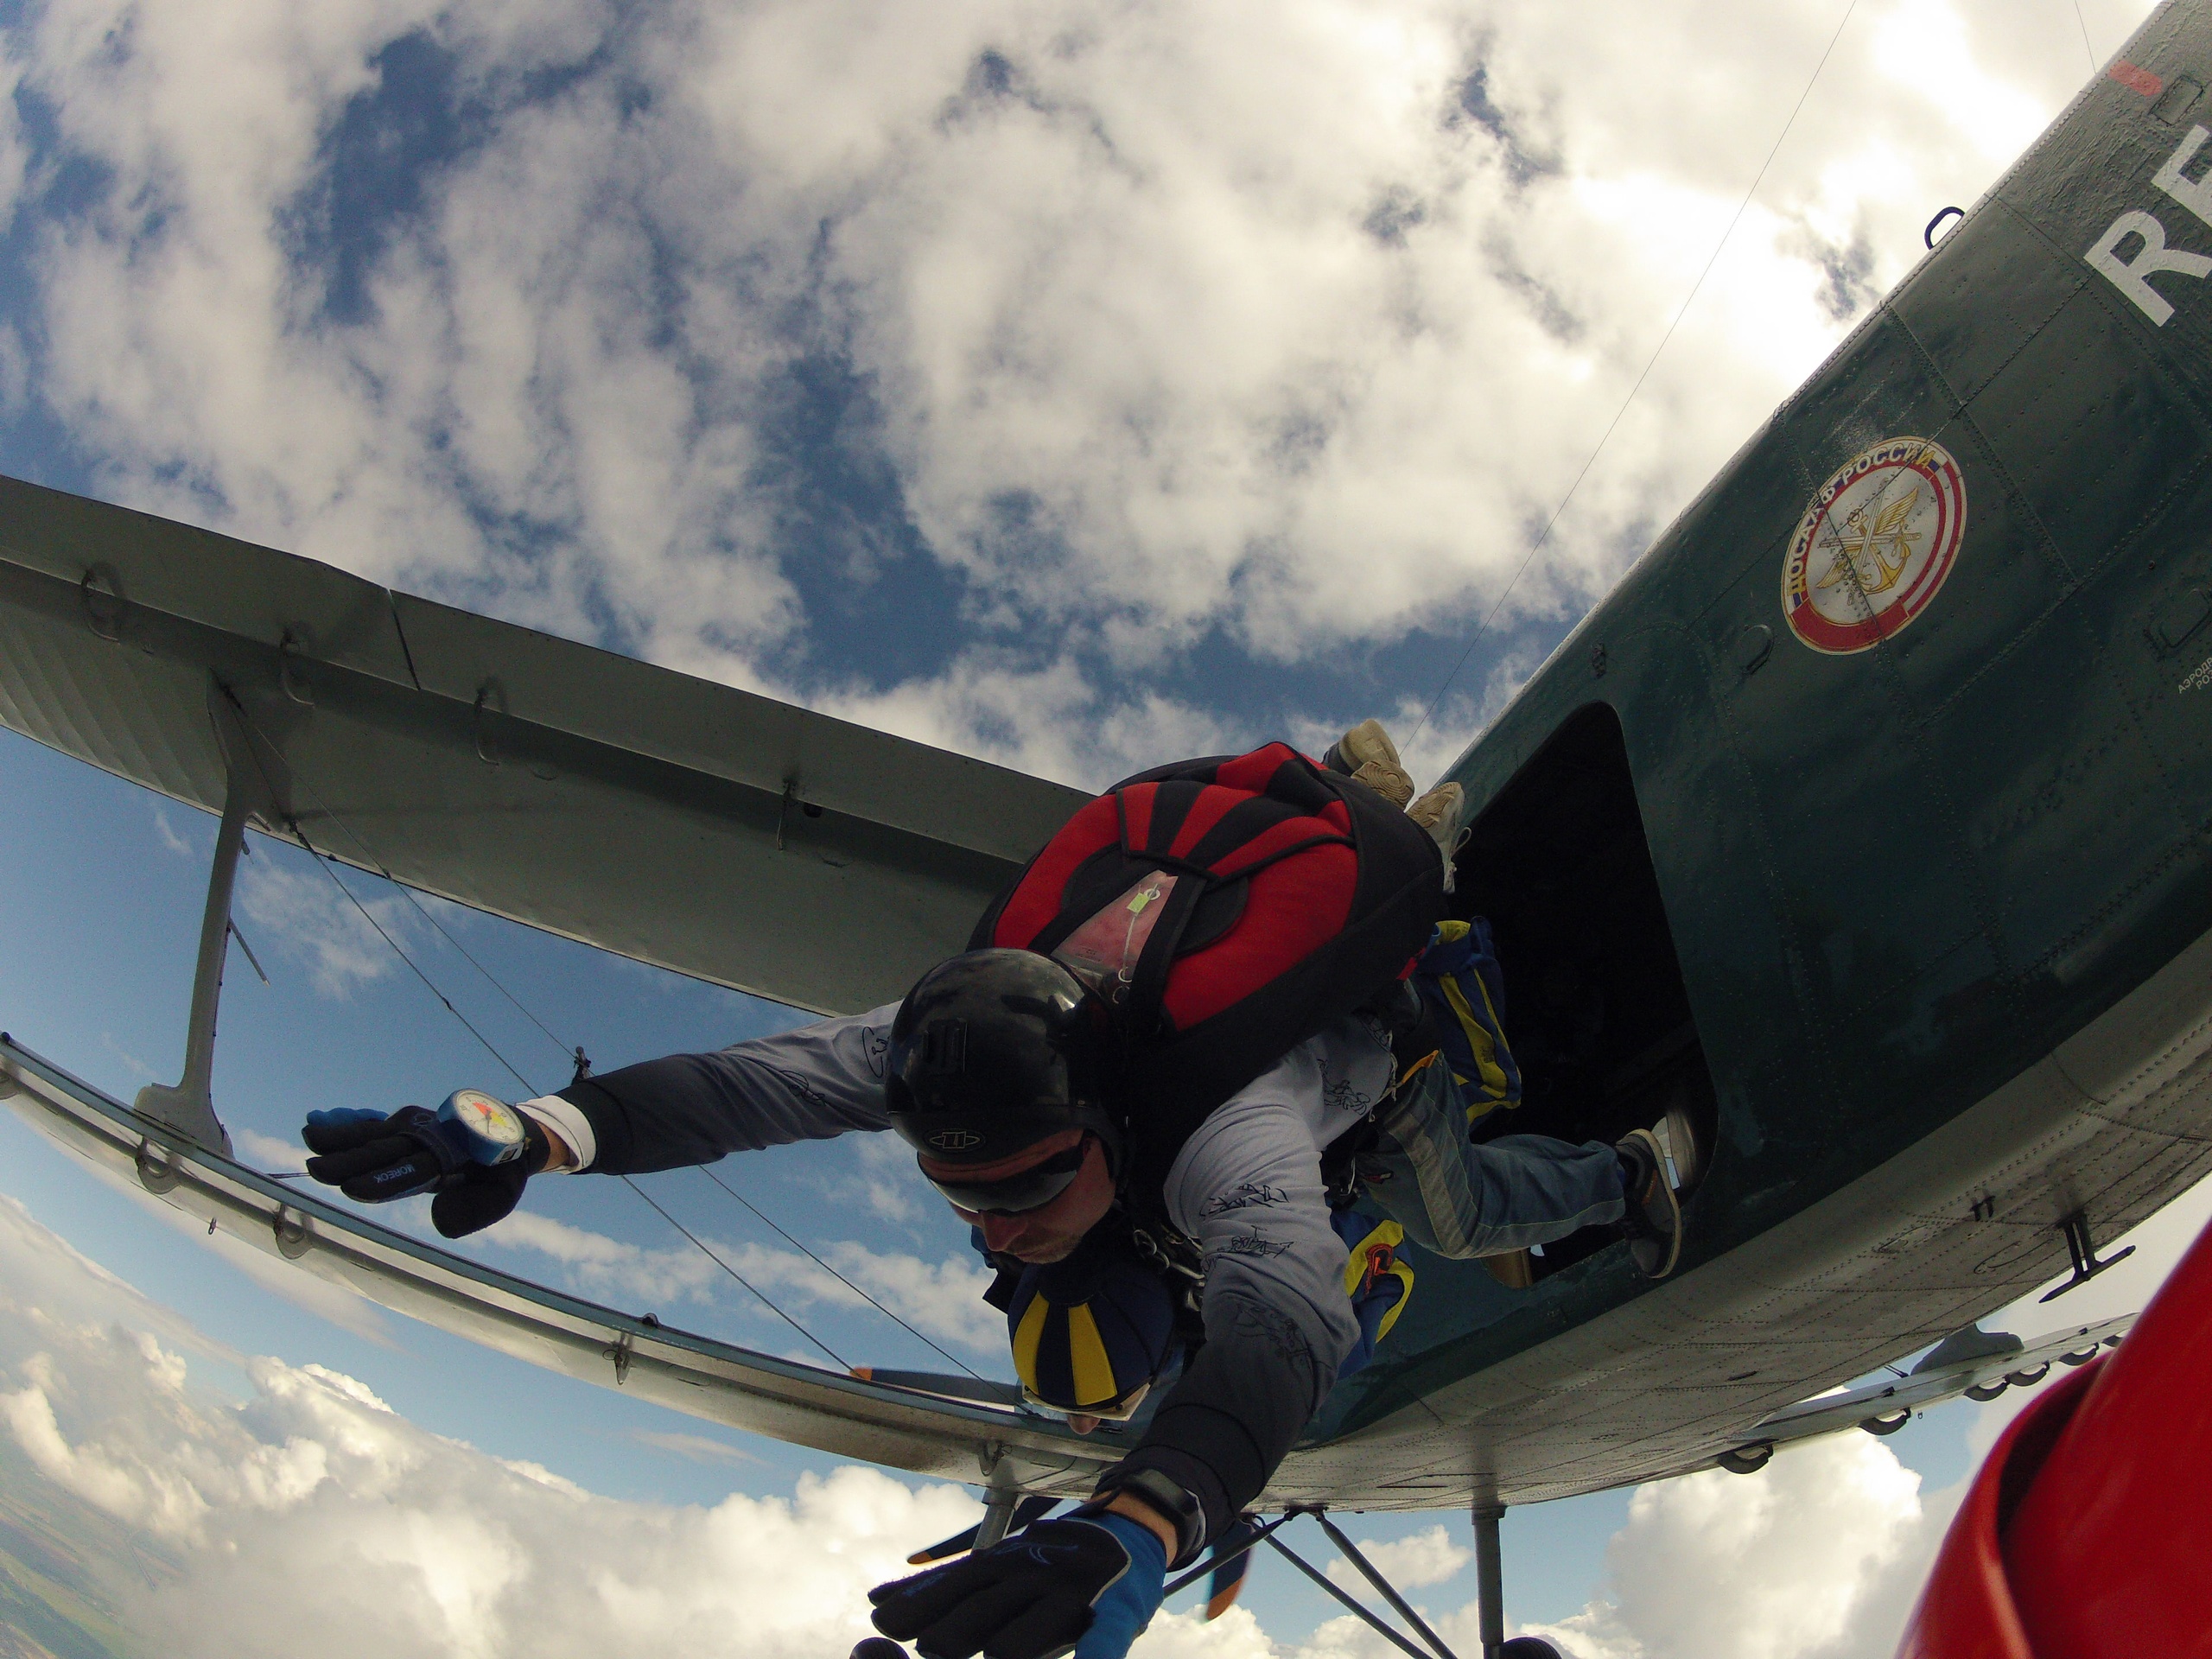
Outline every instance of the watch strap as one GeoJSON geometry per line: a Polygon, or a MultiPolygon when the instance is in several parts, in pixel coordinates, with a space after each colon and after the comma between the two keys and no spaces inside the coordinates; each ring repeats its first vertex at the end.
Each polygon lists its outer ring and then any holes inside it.
{"type": "Polygon", "coordinates": [[[1173,1526],[1179,1543],[1170,1569],[1180,1568],[1196,1557],[1205,1546],[1207,1528],[1201,1501],[1159,1469],[1143,1467],[1110,1471],[1079,1513],[1103,1511],[1115,1497],[1127,1496],[1173,1526]]]}

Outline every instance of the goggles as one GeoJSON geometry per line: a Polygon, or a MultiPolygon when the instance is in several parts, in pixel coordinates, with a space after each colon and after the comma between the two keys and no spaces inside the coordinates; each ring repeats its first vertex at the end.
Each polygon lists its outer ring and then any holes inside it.
{"type": "Polygon", "coordinates": [[[956,1178],[941,1178],[922,1172],[933,1187],[957,1209],[973,1215],[1015,1215],[1039,1209],[1058,1198],[1076,1180],[1096,1137],[1086,1134],[1077,1145],[1016,1174],[988,1182],[964,1182],[956,1178]]]}
{"type": "Polygon", "coordinates": [[[1076,1408],[1047,1400],[1025,1384],[1022,1390],[1025,1403],[1063,1417],[1081,1416],[1114,1422],[1127,1422],[1135,1415],[1148,1395],[1153,1382],[1147,1380],[1116,1401],[1076,1408]]]}

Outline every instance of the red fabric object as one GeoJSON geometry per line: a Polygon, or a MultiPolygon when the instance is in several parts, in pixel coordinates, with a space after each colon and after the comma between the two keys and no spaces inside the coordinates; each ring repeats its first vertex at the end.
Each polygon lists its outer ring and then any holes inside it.
{"type": "Polygon", "coordinates": [[[1107,1002],[1122,1041],[1121,1092],[1140,1128],[1140,1185],[1159,1174],[1199,1119],[1299,1042],[1382,990],[1421,950],[1443,912],[1443,859],[1430,836],[1381,795],[1278,742],[1241,755],[1181,761],[1131,778],[1078,810],[978,922],[969,945],[1060,953],[1107,1002]]]}
{"type": "MultiPolygon", "coordinates": [[[[1083,807],[1041,851],[986,924],[978,938],[996,946],[1052,950],[1070,929],[1125,892],[1133,874],[1153,868],[1173,871],[1205,887],[1243,887],[1234,921],[1217,936],[1194,941],[1182,933],[1202,887],[1194,885],[1160,931],[1158,948],[1169,958],[1154,978],[1154,998],[1126,1011],[1135,1033],[1181,1034],[1267,989],[1343,935],[1362,896],[1362,840],[1338,782],[1287,745],[1274,742],[1243,756],[1185,764],[1130,781],[1083,807]]],[[[1419,871],[1418,850],[1409,861],[1401,851],[1389,896],[1405,885],[1405,868],[1419,871]]]]}
{"type": "Polygon", "coordinates": [[[2212,1659],[2212,1228],[2208,1228],[2160,1288],[2118,1351],[2107,1360],[2003,1529],[2003,1550],[2016,1605],[2031,1647],[2040,1659],[2212,1659]]]}
{"type": "Polygon", "coordinates": [[[1059,915],[1062,894],[1079,867],[1097,850],[1117,843],[1122,836],[1122,820],[1114,795],[1097,798],[1081,808],[1036,856],[995,917],[996,936],[986,943],[1033,939],[1059,915]]]}
{"type": "Polygon", "coordinates": [[[2148,1306],[2120,1349],[2055,1384],[2010,1427],[1992,1451],[1949,1531],[1898,1652],[1910,1659],[2212,1659],[2212,1228],[2207,1228],[2148,1306]]]}
{"type": "Polygon", "coordinates": [[[2101,1359],[2050,1386],[2006,1428],[1986,1458],[1948,1533],[1899,1648],[1899,1659],[2040,1659],[2029,1644],[2015,1607],[1999,1544],[2000,1499],[2008,1472],[2031,1476],[2104,1362],[2101,1359]]]}
{"type": "Polygon", "coordinates": [[[1180,959],[1168,981],[1162,1004],[1170,1030],[1186,1031],[1224,1010],[1286,969],[1305,960],[1339,932],[1349,916],[1356,880],[1357,858],[1350,847],[1331,844],[1270,865],[1254,874],[1240,924],[1219,940],[1180,959]]]}

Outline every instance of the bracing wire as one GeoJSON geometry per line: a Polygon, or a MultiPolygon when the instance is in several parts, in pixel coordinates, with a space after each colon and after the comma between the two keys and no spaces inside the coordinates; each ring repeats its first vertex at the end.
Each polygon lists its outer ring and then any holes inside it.
{"type": "MultiPolygon", "coordinates": [[[[299,842],[374,931],[447,1010],[531,1096],[540,1092],[535,1084],[454,1005],[337,874],[334,860],[315,847],[296,819],[288,824],[299,842]]],[[[320,815],[345,834],[367,861],[406,898],[414,909],[567,1057],[571,1050],[423,908],[372,852],[358,834],[295,777],[294,781],[320,815]]],[[[747,1290],[768,1309],[842,1369],[850,1370],[849,1363],[681,1224],[626,1174],[622,1182],[689,1242],[747,1290]]],[[[792,1246],[931,1349],[975,1377],[977,1374],[820,1259],[708,1170],[709,1178],[792,1246]]],[[[275,753],[274,747],[233,698],[232,706],[250,733],[275,753]]],[[[271,782],[257,754],[253,760],[266,785],[271,782]]]]}
{"type": "Polygon", "coordinates": [[[2094,74],[2098,64],[2087,29],[2085,17],[2079,0],[2074,0],[2075,10],[2091,73],[2094,74]]]}
{"type": "Polygon", "coordinates": [[[409,905],[456,951],[500,993],[503,996],[569,1058],[576,1051],[561,1040],[526,1005],[518,999],[490,969],[486,967],[418,901],[408,887],[379,867],[379,871],[394,886],[409,905]]]}
{"type": "MultiPolygon", "coordinates": [[[[538,1092],[535,1084],[508,1060],[505,1056],[445,995],[383,926],[338,876],[335,870],[325,855],[316,849],[296,823],[292,826],[302,846],[310,853],[340,890],[392,950],[409,968],[439,1001],[531,1096],[538,1092]]],[[[841,1367],[849,1370],[848,1363],[825,1344],[810,1332],[798,1320],[785,1312],[675,1218],[638,1185],[635,1180],[626,1175],[620,1178],[627,1186],[697,1249],[756,1297],[766,1306],[779,1318],[790,1325],[811,1344],[826,1354],[841,1367]]],[[[897,1320],[904,1327],[906,1321],[897,1320]]]]}
{"type": "Polygon", "coordinates": [[[443,939],[569,1059],[574,1052],[529,1007],[511,992],[501,980],[472,954],[416,898],[374,854],[351,825],[328,807],[295,773],[294,782],[318,814],[346,836],[365,863],[395,887],[402,899],[443,939]]]}
{"type": "Polygon", "coordinates": [[[538,1092],[534,1085],[474,1024],[465,1016],[392,937],[338,875],[331,861],[314,846],[295,820],[291,826],[300,842],[359,914],[448,1012],[532,1096],[538,1092]]]}
{"type": "Polygon", "coordinates": [[[1859,0],[1851,0],[1799,98],[1726,227],[1631,388],[1504,589],[1491,606],[1406,742],[1408,747],[1424,730],[1493,621],[1543,547],[1628,410],[1701,289],[1751,203],[1815,85],[1856,8],[1859,0]]]}
{"type": "Polygon", "coordinates": [[[714,1184],[796,1249],[928,1347],[979,1381],[987,1381],[969,1365],[936,1343],[810,1249],[740,1193],[722,1181],[710,1167],[702,1166],[702,1171],[714,1184]]]}
{"type": "Polygon", "coordinates": [[[628,1175],[620,1178],[628,1187],[701,1251],[777,1315],[842,1369],[851,1370],[849,1363],[798,1321],[779,1307],[753,1284],[675,1218],[628,1175]]]}

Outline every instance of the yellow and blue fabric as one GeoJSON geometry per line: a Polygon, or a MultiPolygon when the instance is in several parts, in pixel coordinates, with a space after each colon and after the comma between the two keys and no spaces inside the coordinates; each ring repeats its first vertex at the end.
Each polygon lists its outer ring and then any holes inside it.
{"type": "Polygon", "coordinates": [[[1503,1030],[1503,982],[1487,919],[1478,917],[1441,923],[1415,966],[1412,982],[1430,1013],[1444,1064],[1449,1065],[1465,1103],[1470,1126],[1495,1109],[1519,1105],[1522,1082],[1503,1030]]]}
{"type": "Polygon", "coordinates": [[[1362,1336],[1338,1370],[1339,1380],[1364,1368],[1372,1359],[1377,1345],[1395,1325],[1412,1294],[1415,1274],[1399,1252],[1404,1240],[1404,1228],[1395,1221],[1376,1219],[1350,1208],[1332,1212],[1332,1224],[1350,1251],[1343,1281],[1362,1336]]]}
{"type": "Polygon", "coordinates": [[[1119,1250],[1085,1249],[1064,1262],[1023,1270],[1007,1308],[1014,1366],[1030,1401],[1055,1410],[1108,1417],[1127,1415],[1167,1364],[1175,1338],[1175,1301],[1156,1271],[1119,1250]]]}

